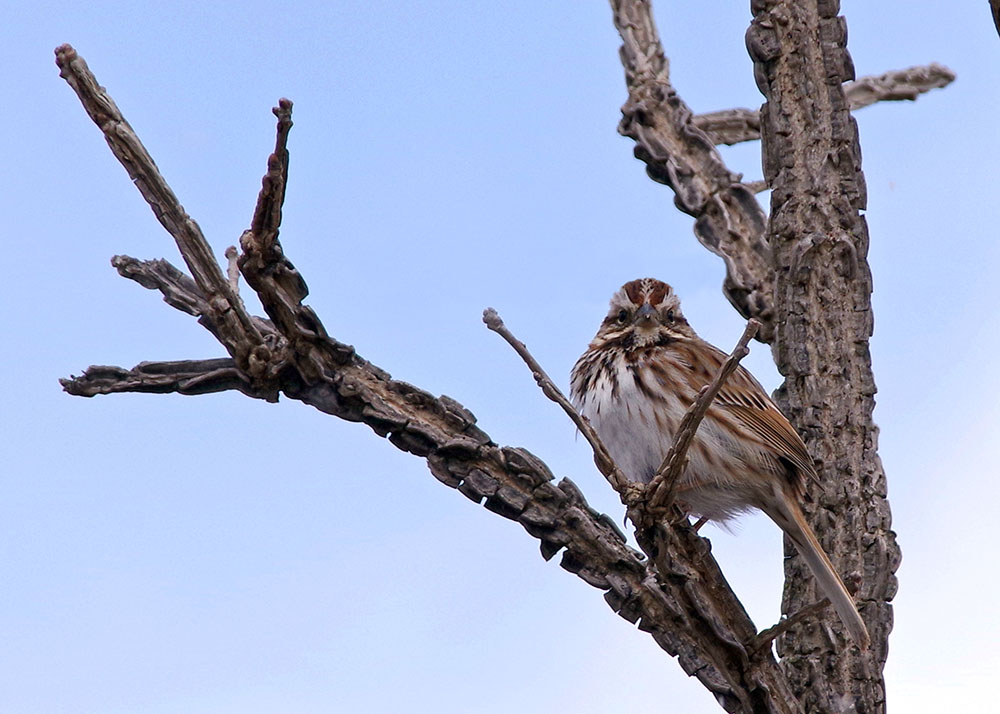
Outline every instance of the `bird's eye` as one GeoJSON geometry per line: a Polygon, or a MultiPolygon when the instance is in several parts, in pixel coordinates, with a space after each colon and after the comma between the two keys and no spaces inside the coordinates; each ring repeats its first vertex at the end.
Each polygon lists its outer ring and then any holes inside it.
{"type": "Polygon", "coordinates": [[[674,311],[670,309],[667,313],[667,318],[670,322],[674,322],[675,320],[674,311]]]}
{"type": "Polygon", "coordinates": [[[629,318],[629,313],[626,309],[622,309],[617,313],[617,318],[618,322],[623,323],[627,322],[629,318]]]}

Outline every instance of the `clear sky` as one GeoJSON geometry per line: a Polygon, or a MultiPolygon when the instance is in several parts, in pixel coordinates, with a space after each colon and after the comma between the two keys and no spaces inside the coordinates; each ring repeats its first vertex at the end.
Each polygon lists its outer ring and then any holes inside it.
{"type": "MultiPolygon", "coordinates": [[[[497,442],[527,447],[580,486],[594,505],[620,519],[621,509],[562,413],[539,394],[524,366],[480,321],[482,308],[493,305],[561,384],[598,325],[612,291],[628,279],[650,275],[673,283],[694,326],[709,340],[729,349],[743,326],[720,292],[723,264],[698,244],[668,189],[650,181],[615,128],[626,92],[607,3],[512,1],[57,3],[43,1],[10,5],[1,31],[6,124],[3,241],[7,268],[0,286],[3,343],[0,520],[0,711],[6,714],[433,712],[717,712],[715,701],[644,635],[613,614],[597,591],[539,556],[534,538],[435,481],[422,461],[397,451],[365,427],[333,419],[291,400],[272,406],[237,395],[69,397],[56,381],[89,365],[221,356],[222,349],[201,326],[109,268],[112,254],[181,259],[53,65],[53,47],[72,42],[111,93],[219,255],[247,228],[274,133],[270,109],[281,95],[296,102],[282,245],[312,289],[308,300],[334,335],[395,376],[466,403],[497,442]]],[[[885,104],[858,111],[868,188],[876,329],[873,346],[883,458],[903,557],[887,677],[891,712],[982,711],[1000,666],[996,598],[998,393],[996,293],[1000,46],[986,4],[845,1],[851,50],[859,76],[938,60],[958,73],[958,81],[911,104],[885,104]]],[[[696,112],[760,104],[744,47],[747,2],[658,3],[658,20],[677,89],[696,112]]],[[[753,515],[732,534],[706,527],[715,553],[760,628],[778,619],[781,584],[781,534],[765,517],[753,515]]],[[[733,170],[760,177],[756,143],[723,151],[733,170]]],[[[759,344],[746,363],[770,389],[779,383],[767,350],[759,344]]]]}

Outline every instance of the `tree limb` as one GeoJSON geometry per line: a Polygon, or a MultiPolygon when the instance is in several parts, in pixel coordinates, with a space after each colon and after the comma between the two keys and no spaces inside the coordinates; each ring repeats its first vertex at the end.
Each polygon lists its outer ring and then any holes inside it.
{"type": "Polygon", "coordinates": [[[167,304],[192,316],[201,317],[210,314],[210,308],[203,294],[193,280],[164,259],[142,261],[125,255],[112,256],[111,263],[121,276],[133,280],[147,289],[159,290],[167,304]]]}
{"type": "MultiPolygon", "coordinates": [[[[887,72],[878,76],[871,75],[844,84],[844,91],[852,111],[883,101],[915,101],[919,95],[949,85],[956,77],[955,73],[940,64],[931,64],[887,72]]],[[[731,144],[760,139],[760,111],[748,108],[736,108],[701,114],[693,116],[693,123],[708,135],[715,144],[731,144]]]]}
{"type": "Polygon", "coordinates": [[[244,232],[240,238],[242,253],[237,262],[248,284],[258,295],[265,310],[285,341],[269,350],[257,350],[258,372],[265,372],[275,389],[280,388],[278,375],[287,356],[278,353],[285,350],[293,353],[299,377],[308,385],[331,377],[332,373],[327,363],[342,364],[353,358],[353,348],[329,339],[326,330],[313,310],[301,302],[308,294],[308,288],[303,278],[283,253],[278,238],[289,163],[287,140],[291,125],[292,102],[283,98],[272,111],[278,119],[275,149],[268,159],[268,169],[263,179],[250,229],[244,232]]]}
{"type": "Polygon", "coordinates": [[[158,170],[154,162],[112,99],[98,83],[84,61],[70,45],[63,45],[56,49],[56,62],[62,76],[76,93],[88,114],[101,130],[112,152],[125,168],[160,223],[174,239],[209,307],[210,320],[216,325],[217,336],[239,365],[245,366],[252,349],[263,341],[249,315],[235,297],[198,225],[186,212],[158,170]]]}
{"type": "MultiPolygon", "coordinates": [[[[593,510],[568,478],[556,484],[546,464],[524,449],[497,446],[477,425],[474,415],[451,398],[434,396],[389,374],[361,358],[352,348],[328,336],[313,311],[301,302],[307,293],[304,281],[284,256],[276,236],[287,171],[286,142],[292,104],[283,102],[276,112],[279,118],[277,146],[270,159],[252,226],[240,239],[245,251],[239,261],[244,276],[266,306],[273,322],[251,322],[262,336],[243,366],[235,359],[144,363],[129,371],[114,367],[91,367],[83,376],[62,381],[68,393],[88,396],[126,391],[197,393],[235,389],[256,398],[274,399],[279,392],[339,418],[364,423],[398,448],[426,459],[434,477],[486,508],[521,524],[540,544],[546,560],[561,552],[561,566],[602,591],[613,610],[646,632],[716,696],[727,711],[792,713],[800,711],[781,670],[770,653],[753,649],[756,630],[710,554],[709,542],[684,525],[668,529],[655,524],[636,533],[648,558],[629,548],[612,519],[593,510]],[[272,325],[273,334],[259,328],[272,325]]],[[[163,293],[169,304],[188,313],[199,313],[212,303],[200,295],[202,288],[167,264],[120,259],[119,266],[128,277],[163,293]]],[[[71,47],[60,50],[75,57],[71,47]]],[[[234,335],[223,326],[222,336],[234,335]]]]}
{"type": "Polygon", "coordinates": [[[637,500],[636,489],[642,486],[632,483],[624,475],[613,459],[597,433],[586,418],[579,413],[562,393],[522,342],[513,335],[493,308],[487,308],[483,315],[483,321],[491,331],[496,332],[512,347],[527,365],[544,395],[561,407],[574,423],[592,447],[597,467],[608,480],[611,485],[622,497],[623,504],[630,506],[635,504],[637,500]]]}
{"type": "Polygon", "coordinates": [[[846,82],[843,87],[849,107],[852,111],[883,101],[915,101],[921,94],[947,86],[956,79],[955,73],[948,68],[937,63],[926,65],[916,66],[900,70],[890,71],[878,76],[869,75],[853,81],[846,82]]]}
{"type": "Polygon", "coordinates": [[[112,366],[92,366],[86,369],[83,375],[59,380],[63,388],[69,394],[88,397],[104,394],[131,392],[150,393],[174,393],[193,395],[236,390],[253,397],[266,398],[253,392],[250,382],[230,358],[191,360],[164,362],[144,362],[129,370],[112,366]]]}
{"type": "Polygon", "coordinates": [[[723,292],[744,318],[756,318],[761,324],[759,339],[769,343],[773,334],[773,305],[774,295],[770,251],[765,239],[766,218],[752,191],[740,183],[740,177],[728,169],[711,139],[692,122],[692,113],[670,84],[668,64],[654,24],[649,0],[611,0],[615,25],[624,41],[619,54],[624,67],[629,96],[623,108],[618,132],[635,140],[635,157],[646,163],[648,175],[654,180],[670,186],[675,192],[675,204],[679,209],[695,218],[694,233],[704,246],[722,258],[727,268],[723,292]]]}

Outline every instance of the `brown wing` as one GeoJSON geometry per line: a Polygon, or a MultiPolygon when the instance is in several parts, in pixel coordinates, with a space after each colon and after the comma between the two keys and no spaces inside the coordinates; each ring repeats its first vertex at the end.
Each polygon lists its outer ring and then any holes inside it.
{"type": "Polygon", "coordinates": [[[810,457],[802,440],[786,418],[768,397],[762,388],[747,370],[739,367],[723,387],[715,401],[716,405],[732,415],[746,428],[772,449],[776,458],[793,467],[802,477],[818,480],[810,457]]]}

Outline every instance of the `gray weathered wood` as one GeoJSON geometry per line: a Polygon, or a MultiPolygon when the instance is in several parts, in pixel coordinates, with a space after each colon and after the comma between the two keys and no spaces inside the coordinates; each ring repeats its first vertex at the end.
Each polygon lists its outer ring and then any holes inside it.
{"type": "MultiPolygon", "coordinates": [[[[844,84],[844,91],[851,111],[884,101],[915,101],[921,94],[949,85],[955,78],[955,74],[948,68],[936,63],[892,71],[876,76],[867,76],[844,84]]],[[[730,145],[760,138],[760,111],[743,107],[695,115],[692,122],[708,135],[714,143],[730,145]]]]}
{"type": "Polygon", "coordinates": [[[635,140],[635,156],[646,163],[648,175],[654,180],[668,185],[674,190],[676,207],[695,218],[694,231],[700,243],[724,260],[726,270],[723,292],[744,318],[756,318],[762,325],[757,339],[770,342],[773,331],[773,279],[770,269],[770,251],[764,239],[766,218],[754,195],[725,164],[713,141],[693,123],[691,111],[670,84],[669,66],[657,33],[648,0],[612,0],[613,18],[623,42],[620,52],[629,94],[623,109],[618,132],[635,140]]]}
{"type": "MultiPolygon", "coordinates": [[[[875,389],[868,343],[873,328],[867,227],[863,215],[866,195],[856,123],[850,113],[842,83],[853,78],[854,67],[846,48],[846,24],[835,1],[774,0],[752,3],[753,21],[746,37],[758,86],[767,100],[760,112],[764,174],[772,190],[768,237],[775,266],[775,336],[772,353],[785,381],[776,396],[781,408],[800,432],[818,466],[822,487],[810,486],[813,502],[803,508],[822,544],[847,581],[858,585],[859,608],[873,640],[867,652],[845,647],[845,636],[834,627],[803,624],[778,639],[778,654],[804,709],[811,712],[884,711],[885,695],[882,673],[892,621],[891,605],[900,555],[890,524],[885,475],[877,453],[877,430],[872,420],[875,389]]],[[[783,612],[794,612],[814,600],[813,583],[801,558],[787,557],[783,612]]]]}

